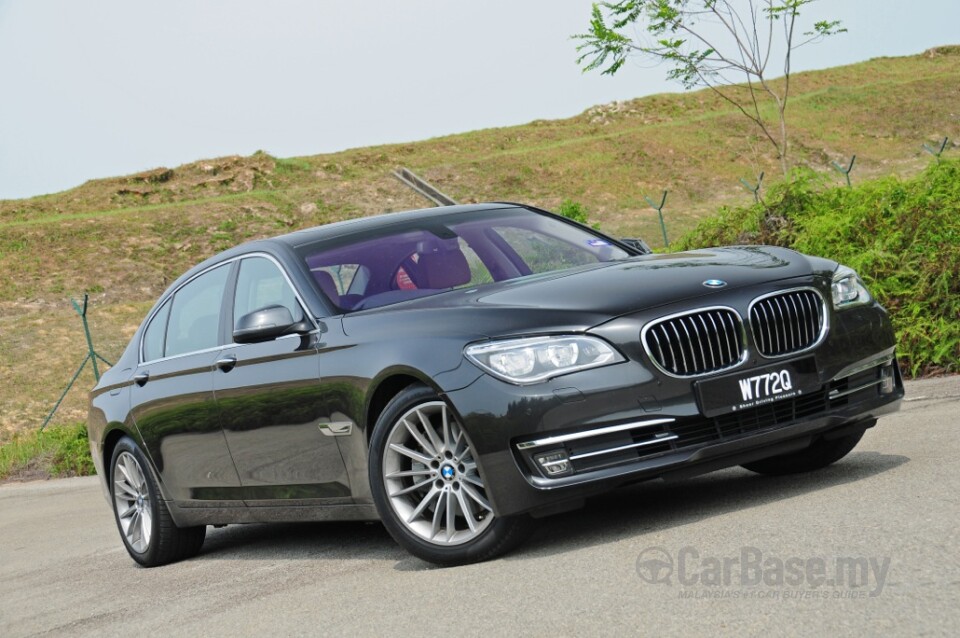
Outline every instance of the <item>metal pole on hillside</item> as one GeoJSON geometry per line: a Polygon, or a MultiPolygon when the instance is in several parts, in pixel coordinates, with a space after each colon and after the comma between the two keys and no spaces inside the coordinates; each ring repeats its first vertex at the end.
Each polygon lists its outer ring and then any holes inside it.
{"type": "Polygon", "coordinates": [[[664,190],[660,204],[658,205],[646,195],[644,197],[650,206],[658,212],[659,220],[663,238],[664,247],[668,247],[668,241],[664,218],[662,211],[667,197],[668,191],[664,190]]]}
{"type": "Polygon", "coordinates": [[[949,138],[945,137],[940,145],[939,150],[925,143],[922,144],[922,148],[929,153],[935,157],[938,163],[939,163],[941,156],[946,148],[949,138]]]}
{"type": "Polygon", "coordinates": [[[94,373],[96,381],[99,382],[100,378],[99,368],[97,362],[98,359],[108,366],[113,365],[97,353],[94,348],[90,331],[87,319],[88,301],[88,295],[84,294],[83,304],[82,307],[75,300],[71,298],[71,302],[73,307],[80,317],[82,322],[86,339],[88,350],[87,354],[41,426],[40,431],[42,432],[49,423],[69,391],[79,377],[88,362],[92,363],[94,373]]]}
{"type": "Polygon", "coordinates": [[[845,168],[841,166],[835,161],[831,162],[833,168],[845,176],[848,188],[852,188],[850,174],[854,166],[855,161],[857,156],[854,154],[851,159],[849,165],[845,168]]]}
{"type": "Polygon", "coordinates": [[[755,199],[755,203],[760,203],[759,191],[762,185],[765,173],[761,170],[756,185],[754,185],[748,182],[743,178],[738,179],[742,186],[747,190],[752,193],[755,199]]]}

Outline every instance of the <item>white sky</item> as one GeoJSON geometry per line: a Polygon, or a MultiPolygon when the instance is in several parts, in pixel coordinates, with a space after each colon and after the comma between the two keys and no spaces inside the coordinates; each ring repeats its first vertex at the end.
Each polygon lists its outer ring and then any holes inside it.
{"type": "MultiPolygon", "coordinates": [[[[575,115],[596,104],[681,88],[664,80],[665,68],[631,65],[613,77],[579,71],[571,34],[587,30],[591,0],[160,0],[0,0],[0,198],[19,198],[66,189],[88,180],[228,154],[248,154],[260,149],[282,158],[384,143],[410,141],[446,134],[575,115]]],[[[806,12],[812,17],[840,18],[851,32],[800,51],[793,69],[822,68],[887,55],[914,54],[936,45],[960,43],[960,0],[821,0],[806,12]]]]}

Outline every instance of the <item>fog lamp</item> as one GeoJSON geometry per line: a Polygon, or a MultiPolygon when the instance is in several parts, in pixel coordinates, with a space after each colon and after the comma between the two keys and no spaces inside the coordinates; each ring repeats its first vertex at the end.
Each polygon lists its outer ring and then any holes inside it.
{"type": "Polygon", "coordinates": [[[547,477],[556,477],[570,474],[574,471],[572,465],[565,450],[556,450],[535,456],[536,461],[547,477]]]}
{"type": "Polygon", "coordinates": [[[881,376],[880,390],[881,394],[890,394],[894,392],[895,388],[895,373],[893,365],[888,365],[882,368],[881,367],[880,378],[881,376]]]}

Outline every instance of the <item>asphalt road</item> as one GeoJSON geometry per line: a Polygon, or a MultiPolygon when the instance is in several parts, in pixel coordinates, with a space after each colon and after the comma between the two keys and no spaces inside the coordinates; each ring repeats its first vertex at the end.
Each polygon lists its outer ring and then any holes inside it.
{"type": "Polygon", "coordinates": [[[126,556],[95,477],[0,486],[0,636],[49,635],[346,635],[415,634],[444,636],[681,634],[794,636],[833,633],[875,635],[956,635],[960,628],[960,435],[960,377],[912,383],[902,412],[882,419],[847,459],[815,474],[780,478],[761,477],[736,468],[677,483],[654,482],[630,487],[589,502],[585,510],[548,519],[528,544],[499,561],[452,569],[436,569],[402,552],[378,524],[251,525],[210,530],[202,553],[195,559],[157,569],[140,569],[126,556]]]}

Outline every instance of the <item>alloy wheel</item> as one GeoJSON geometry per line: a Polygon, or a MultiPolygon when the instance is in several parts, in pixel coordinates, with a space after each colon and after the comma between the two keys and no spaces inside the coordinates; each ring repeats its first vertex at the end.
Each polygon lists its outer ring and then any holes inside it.
{"type": "Polygon", "coordinates": [[[464,544],[478,537],[489,527],[495,517],[487,498],[484,483],[479,473],[472,449],[463,431],[443,401],[429,401],[415,406],[402,415],[391,427],[384,453],[382,472],[389,503],[402,524],[417,537],[432,544],[447,546],[464,544]]]}
{"type": "Polygon", "coordinates": [[[113,492],[117,518],[122,532],[128,544],[135,552],[144,553],[150,548],[153,517],[149,491],[144,471],[137,459],[130,452],[124,451],[116,459],[113,475],[114,488],[113,492]]]}

